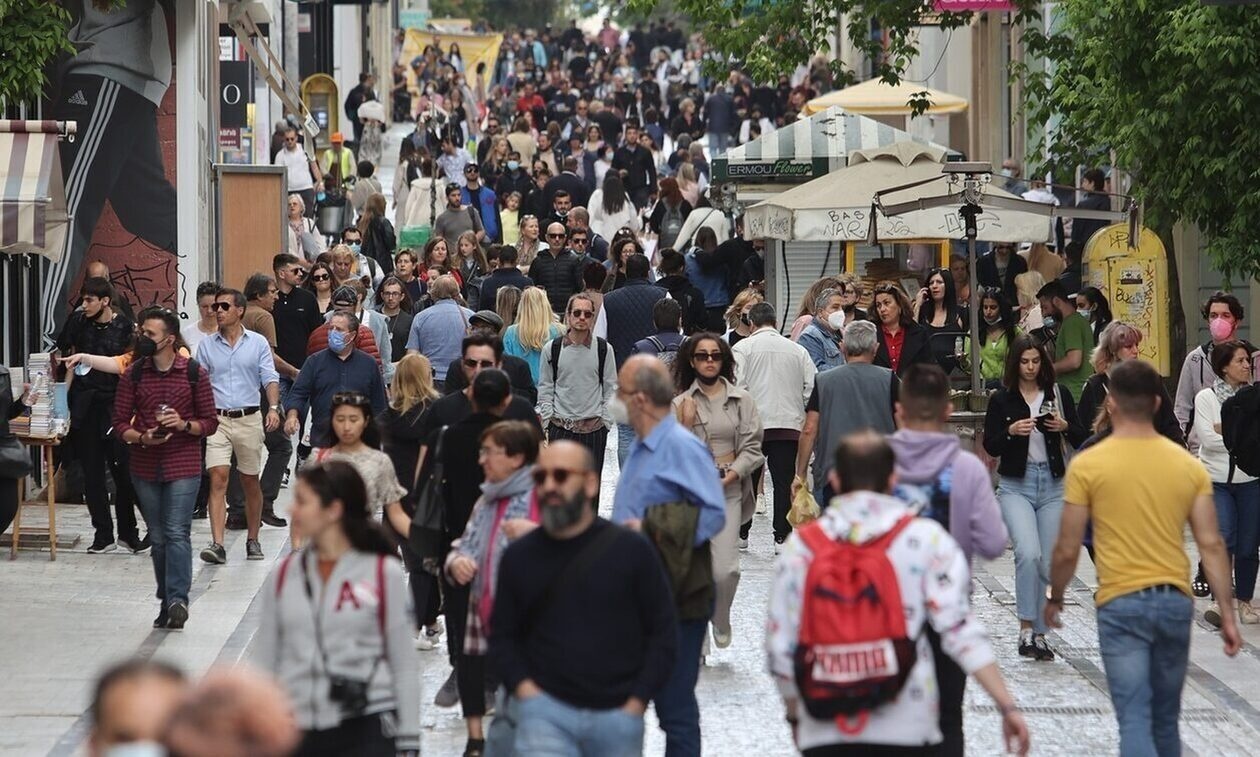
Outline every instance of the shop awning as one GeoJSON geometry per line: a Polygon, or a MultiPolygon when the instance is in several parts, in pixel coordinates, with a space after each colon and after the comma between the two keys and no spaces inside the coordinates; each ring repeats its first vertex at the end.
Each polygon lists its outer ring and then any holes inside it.
{"type": "Polygon", "coordinates": [[[886,116],[911,115],[910,100],[915,93],[927,92],[929,106],[925,113],[936,115],[959,113],[967,109],[968,101],[962,97],[932,89],[922,85],[903,81],[896,85],[889,85],[878,79],[871,80],[825,94],[806,103],[802,113],[809,115],[835,107],[840,107],[851,113],[873,116],[886,116]]]}
{"type": "MultiPolygon", "coordinates": [[[[894,145],[854,153],[849,166],[752,206],[745,213],[745,237],[792,241],[864,242],[869,238],[873,195],[878,191],[940,177],[946,154],[942,149],[911,142],[901,142],[894,145]]],[[[876,215],[878,241],[918,241],[962,238],[963,231],[957,208],[962,204],[961,197],[955,206],[916,211],[894,218],[876,215]]],[[[1023,210],[987,207],[979,219],[980,241],[1003,242],[1047,241],[1050,233],[1046,216],[1023,210]]],[[[906,190],[885,198],[885,204],[906,202],[940,194],[945,186],[930,184],[919,188],[906,190]]],[[[985,197],[1018,200],[990,183],[985,190],[985,197]]]]}
{"type": "Polygon", "coordinates": [[[64,252],[69,226],[58,142],[63,134],[74,134],[75,122],[0,120],[0,252],[14,254],[40,254],[54,261],[60,260],[64,252]]]}
{"type": "Polygon", "coordinates": [[[847,166],[848,156],[858,150],[876,148],[903,141],[919,141],[908,133],[866,117],[835,107],[824,109],[807,118],[800,119],[735,148],[713,161],[714,182],[803,183],[847,166]]]}

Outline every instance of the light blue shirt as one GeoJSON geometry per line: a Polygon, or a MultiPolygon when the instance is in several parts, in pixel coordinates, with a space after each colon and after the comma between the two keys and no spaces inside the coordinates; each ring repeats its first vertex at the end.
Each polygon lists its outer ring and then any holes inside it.
{"type": "Polygon", "coordinates": [[[225,410],[260,406],[260,388],[279,382],[279,378],[270,347],[264,336],[243,328],[242,335],[233,346],[218,332],[203,339],[197,347],[196,360],[208,372],[217,409],[225,410]]]}
{"type": "Polygon", "coordinates": [[[453,300],[446,299],[438,301],[415,316],[407,342],[407,350],[415,350],[427,357],[434,369],[436,381],[445,381],[447,369],[452,362],[461,356],[462,341],[465,337],[469,318],[473,315],[472,311],[461,307],[453,300]]]}
{"type": "Polygon", "coordinates": [[[612,520],[617,523],[643,518],[647,509],[657,505],[686,501],[698,506],[700,510],[696,533],[696,546],[709,540],[721,531],[726,521],[725,499],[712,454],[699,438],[681,425],[669,413],[647,437],[633,443],[619,479],[614,500],[612,520]]]}

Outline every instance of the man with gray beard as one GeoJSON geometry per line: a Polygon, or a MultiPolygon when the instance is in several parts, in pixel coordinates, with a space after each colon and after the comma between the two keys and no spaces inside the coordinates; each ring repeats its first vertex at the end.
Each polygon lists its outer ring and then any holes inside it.
{"type": "Polygon", "coordinates": [[[561,751],[571,754],[617,757],[642,754],[645,708],[669,677],[674,664],[676,633],[674,605],[660,560],[643,536],[599,518],[592,506],[601,482],[589,449],[568,440],[553,442],[541,451],[533,474],[543,525],[511,544],[502,556],[490,638],[490,660],[508,693],[509,719],[517,723],[513,744],[494,745],[521,754],[561,751]]]}

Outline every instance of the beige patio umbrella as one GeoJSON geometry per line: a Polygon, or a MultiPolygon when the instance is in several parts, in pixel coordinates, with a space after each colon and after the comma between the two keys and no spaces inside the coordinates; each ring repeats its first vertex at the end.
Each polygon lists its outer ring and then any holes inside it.
{"type": "Polygon", "coordinates": [[[969,101],[956,95],[929,88],[921,84],[903,81],[896,85],[889,85],[878,79],[872,79],[865,82],[828,93],[807,102],[803,110],[803,115],[811,115],[829,107],[838,106],[851,113],[873,116],[902,116],[911,115],[909,102],[914,94],[927,91],[929,104],[926,114],[941,115],[960,113],[967,109],[969,101]]]}

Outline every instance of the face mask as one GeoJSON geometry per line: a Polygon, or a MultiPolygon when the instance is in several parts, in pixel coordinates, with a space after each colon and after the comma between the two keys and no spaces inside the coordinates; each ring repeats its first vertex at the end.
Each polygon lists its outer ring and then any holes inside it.
{"type": "Polygon", "coordinates": [[[846,319],[844,312],[840,311],[841,312],[834,312],[827,317],[828,325],[834,330],[839,330],[845,325],[846,319]]]}
{"type": "Polygon", "coordinates": [[[1077,312],[1088,320],[1090,319],[1093,311],[1088,308],[1078,308],[1077,312]]]}
{"type": "Polygon", "coordinates": [[[750,326],[751,324],[748,314],[740,314],[739,318],[739,322],[745,326],[750,326]]]}
{"type": "Polygon", "coordinates": [[[110,747],[104,752],[105,757],[164,757],[167,753],[164,747],[156,742],[146,741],[139,741],[122,744],[118,744],[110,747]]]}
{"type": "Polygon", "coordinates": [[[361,243],[357,242],[349,243],[348,246],[350,250],[356,254],[360,253],[361,247],[361,243]]]}
{"type": "Polygon", "coordinates": [[[1043,316],[1043,325],[1046,327],[1053,327],[1056,322],[1056,318],[1053,316],[1043,316]]]}
{"type": "Polygon", "coordinates": [[[1234,332],[1233,324],[1224,318],[1217,318],[1210,321],[1209,328],[1210,333],[1214,341],[1222,342],[1230,338],[1234,332]]]}
{"type": "Polygon", "coordinates": [[[541,508],[541,524],[547,533],[554,534],[564,531],[580,520],[586,505],[583,494],[579,494],[561,504],[546,503],[541,508]]]}
{"type": "Polygon", "coordinates": [[[330,329],[328,333],[328,345],[331,350],[338,353],[342,352],[345,348],[347,344],[347,335],[343,332],[330,329]]]}
{"type": "Polygon", "coordinates": [[[715,385],[719,378],[719,374],[713,375],[715,376],[707,377],[697,373],[696,378],[702,385],[709,386],[715,385]]]}
{"type": "Polygon", "coordinates": [[[629,425],[630,423],[628,408],[620,397],[614,396],[609,403],[609,415],[614,422],[621,425],[629,425]]]}
{"type": "Polygon", "coordinates": [[[152,357],[157,352],[157,345],[154,340],[146,336],[139,336],[136,341],[135,350],[137,357],[144,358],[152,357]]]}
{"type": "Polygon", "coordinates": [[[517,171],[520,167],[519,161],[511,160],[507,161],[507,169],[514,172],[517,171]]]}
{"type": "Polygon", "coordinates": [[[1000,174],[1004,177],[1009,178],[1013,176],[1013,170],[1008,168],[1002,168],[1000,174]]]}
{"type": "Polygon", "coordinates": [[[1001,318],[999,314],[999,316],[987,317],[987,315],[984,319],[985,323],[990,326],[995,326],[1001,323],[1001,318]]]}

